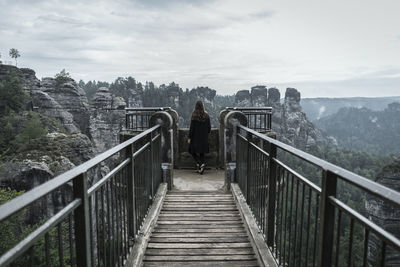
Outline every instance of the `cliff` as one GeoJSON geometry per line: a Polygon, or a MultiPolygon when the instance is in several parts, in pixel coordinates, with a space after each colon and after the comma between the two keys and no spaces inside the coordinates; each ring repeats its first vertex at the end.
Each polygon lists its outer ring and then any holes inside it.
{"type": "Polygon", "coordinates": [[[308,120],[300,105],[301,97],[300,92],[293,88],[287,88],[285,95],[284,102],[280,104],[280,93],[278,89],[274,88],[267,89],[265,86],[258,86],[251,87],[251,91],[247,90],[242,90],[237,92],[235,98],[235,106],[254,106],[258,107],[265,106],[273,107],[272,114],[272,130],[277,133],[277,138],[281,141],[303,150],[308,150],[320,146],[336,146],[336,141],[334,138],[326,136],[308,120]]]}

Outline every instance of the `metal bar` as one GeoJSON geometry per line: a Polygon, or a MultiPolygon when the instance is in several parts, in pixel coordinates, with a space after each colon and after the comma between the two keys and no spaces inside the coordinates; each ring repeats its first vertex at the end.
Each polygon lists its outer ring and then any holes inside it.
{"type": "Polygon", "coordinates": [[[91,261],[93,265],[95,262],[94,253],[95,255],[94,250],[95,250],[94,241],[93,229],[94,225],[92,213],[93,207],[92,199],[93,197],[88,194],[89,204],[89,220],[90,238],[91,256],[91,261]]]}
{"type": "Polygon", "coordinates": [[[144,137],[149,133],[161,127],[160,125],[156,125],[151,128],[112,148],[108,150],[80,165],[56,177],[13,199],[7,202],[0,206],[0,222],[28,205],[38,199],[42,197],[51,192],[57,188],[70,181],[76,177],[86,172],[103,161],[111,157],[115,154],[121,151],[130,145],[136,142],[144,137]]]}
{"type": "Polygon", "coordinates": [[[369,234],[369,230],[366,228],[364,228],[364,243],[363,260],[363,267],[366,267],[367,265],[368,246],[369,234]]]}
{"type": "Polygon", "coordinates": [[[49,235],[47,232],[45,235],[45,256],[46,266],[48,267],[52,266],[50,264],[50,260],[49,243],[49,235]]]}
{"type": "Polygon", "coordinates": [[[294,202],[293,199],[294,177],[293,175],[289,176],[292,178],[291,181],[290,198],[290,203],[289,220],[289,226],[288,243],[288,265],[291,266],[290,264],[291,256],[291,240],[292,226],[293,202],[294,202]]]}
{"type": "Polygon", "coordinates": [[[337,267],[339,263],[339,259],[340,243],[340,238],[341,220],[341,214],[342,214],[341,210],[338,210],[337,230],[336,237],[336,249],[335,266],[337,267]]]}
{"type": "Polygon", "coordinates": [[[61,267],[64,266],[64,262],[63,247],[62,233],[61,222],[57,225],[58,244],[59,262],[59,264],[61,267]]]}
{"type": "Polygon", "coordinates": [[[73,194],[75,199],[81,199],[82,203],[74,212],[75,229],[76,239],[76,260],[77,266],[91,266],[91,257],[89,225],[89,207],[87,191],[87,174],[85,173],[80,175],[73,180],[73,194]]]}
{"type": "Polygon", "coordinates": [[[284,176],[286,176],[287,185],[286,188],[285,207],[285,209],[284,213],[285,217],[284,231],[284,235],[283,246],[284,244],[283,253],[283,263],[286,264],[285,260],[286,256],[286,247],[287,241],[286,237],[287,231],[287,221],[288,203],[289,185],[289,173],[285,172],[287,173],[284,173],[284,176]]]}
{"type": "Polygon", "coordinates": [[[43,224],[16,245],[1,256],[0,261],[0,266],[5,266],[11,263],[26,251],[37,241],[41,238],[60,222],[82,203],[81,199],[76,199],[73,201],[43,224]]]}
{"type": "Polygon", "coordinates": [[[354,218],[351,218],[350,221],[350,227],[349,238],[348,255],[348,260],[347,264],[348,266],[352,266],[352,255],[353,239],[354,223],[354,218]]]}
{"type": "Polygon", "coordinates": [[[294,259],[293,266],[297,265],[296,264],[296,260],[297,242],[297,223],[298,203],[298,199],[299,185],[299,181],[300,180],[296,179],[296,192],[295,209],[295,216],[294,223],[295,221],[294,230],[294,240],[293,245],[294,243],[293,251],[293,255],[294,259]]]}
{"type": "MultiPolygon", "coordinates": [[[[303,241],[302,237],[303,231],[303,225],[304,211],[305,193],[305,185],[306,184],[302,183],[302,194],[301,207],[301,211],[300,228],[299,226],[300,234],[300,238],[299,236],[300,242],[300,246],[298,255],[300,255],[299,260],[299,265],[300,267],[302,260],[301,262],[302,256],[302,245],[303,241]]],[[[296,255],[295,253],[295,258],[297,259],[296,255]]],[[[293,265],[296,265],[296,261],[295,264],[293,265]]]]}
{"type": "MultiPolygon", "coordinates": [[[[111,241],[112,243],[112,235],[111,231],[112,231],[111,225],[112,223],[110,213],[110,193],[111,187],[109,190],[110,184],[109,180],[105,185],[106,199],[107,215],[106,213],[107,229],[107,244],[106,249],[107,247],[108,262],[107,266],[112,266],[112,253],[111,255],[112,246],[111,241]]],[[[112,211],[112,206],[111,209],[112,211]]]]}
{"type": "Polygon", "coordinates": [[[104,194],[104,186],[102,186],[100,190],[101,202],[101,216],[102,234],[102,246],[103,266],[106,266],[106,261],[107,257],[106,252],[106,242],[105,237],[106,233],[105,218],[105,214],[104,201],[105,203],[104,194]]]}
{"type": "Polygon", "coordinates": [[[319,251],[318,264],[320,267],[322,264],[330,266],[332,265],[332,257],[334,234],[334,227],[333,223],[335,216],[335,208],[329,200],[330,195],[336,197],[337,183],[337,178],[335,174],[329,171],[323,171],[322,184],[321,202],[320,211],[320,220],[321,218],[320,227],[319,251]]]}
{"type": "Polygon", "coordinates": [[[250,153],[250,144],[252,140],[252,136],[251,133],[247,132],[247,137],[246,135],[247,143],[247,157],[246,155],[247,161],[247,174],[245,179],[246,181],[246,191],[245,189],[246,195],[246,201],[249,205],[249,192],[250,188],[249,181],[250,183],[249,177],[251,177],[251,165],[252,161],[250,158],[251,154],[250,153]]]}
{"type": "Polygon", "coordinates": [[[308,202],[308,206],[307,223],[307,231],[306,244],[305,253],[306,251],[305,262],[305,266],[308,266],[308,258],[309,250],[308,252],[309,245],[309,241],[310,223],[310,218],[311,208],[312,192],[311,187],[309,187],[308,202]]]}
{"type": "Polygon", "coordinates": [[[127,166],[127,194],[128,192],[127,201],[127,205],[128,213],[127,211],[128,221],[128,235],[130,240],[135,237],[135,203],[134,198],[135,200],[134,183],[134,174],[133,145],[130,145],[130,146],[126,148],[125,157],[130,160],[129,164],[127,166]]]}
{"type": "Polygon", "coordinates": [[[314,236],[313,259],[313,263],[312,266],[315,266],[316,258],[317,246],[318,228],[318,221],[319,201],[318,194],[316,194],[316,201],[315,218],[314,236]]]}
{"type": "Polygon", "coordinates": [[[381,257],[380,267],[381,265],[382,267],[385,266],[386,250],[386,244],[383,240],[382,242],[381,257]]]}

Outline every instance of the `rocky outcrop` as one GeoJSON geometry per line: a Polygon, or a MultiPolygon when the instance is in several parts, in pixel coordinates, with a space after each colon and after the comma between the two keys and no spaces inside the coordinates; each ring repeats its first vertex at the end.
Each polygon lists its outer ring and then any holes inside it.
{"type": "Polygon", "coordinates": [[[258,85],[251,88],[251,92],[247,90],[238,91],[235,98],[236,106],[272,107],[273,116],[272,117],[272,130],[276,133],[279,140],[303,150],[308,150],[317,146],[336,145],[336,139],[324,136],[320,130],[314,127],[314,126],[311,122],[307,120],[306,115],[302,112],[300,102],[301,97],[299,92],[293,88],[287,88],[283,104],[280,103],[280,93],[278,89],[274,88],[267,89],[265,86],[258,85]]]}
{"type": "Polygon", "coordinates": [[[264,86],[263,86],[258,85],[251,88],[251,99],[252,105],[256,107],[260,107],[265,106],[266,102],[267,104],[268,96],[268,89],[264,86]]]}
{"type": "Polygon", "coordinates": [[[196,88],[191,90],[190,93],[190,94],[194,96],[195,99],[199,99],[203,101],[207,108],[208,107],[214,108],[214,99],[216,95],[216,90],[211,89],[207,87],[198,87],[196,88]]]}
{"type": "Polygon", "coordinates": [[[180,106],[180,102],[181,90],[178,84],[172,83],[170,85],[166,87],[166,91],[168,99],[168,106],[172,107],[173,108],[179,108],[180,106]]]}
{"type": "Polygon", "coordinates": [[[41,84],[41,90],[46,93],[51,97],[61,106],[63,110],[72,114],[74,122],[78,128],[83,133],[88,134],[89,118],[90,117],[88,100],[87,99],[86,94],[83,89],[78,86],[74,80],[70,80],[64,83],[58,84],[56,80],[52,78],[43,78],[41,84]]]}
{"type": "MultiPolygon", "coordinates": [[[[2,187],[14,189],[18,191],[27,191],[41,184],[50,180],[54,177],[88,160],[93,157],[92,144],[86,135],[80,133],[68,134],[57,133],[55,132],[47,135],[40,150],[31,150],[17,156],[11,161],[5,162],[0,165],[0,183],[2,187]]],[[[72,189],[70,184],[66,184],[60,190],[56,190],[40,200],[31,205],[27,211],[25,220],[29,223],[36,223],[45,217],[53,214],[65,206],[71,198],[72,194],[72,189]]],[[[98,170],[94,170],[89,177],[93,181],[96,176],[92,174],[98,170]]]]}
{"type": "Polygon", "coordinates": [[[89,131],[96,153],[103,152],[119,143],[119,134],[125,123],[125,102],[123,98],[114,96],[109,92],[108,88],[100,87],[96,93],[92,101],[91,111],[90,116],[89,131]]]}
{"type": "Polygon", "coordinates": [[[243,107],[250,106],[252,105],[250,91],[248,90],[241,90],[237,92],[235,96],[235,102],[236,106],[243,107]]]}
{"type": "MultiPolygon", "coordinates": [[[[398,207],[391,204],[371,195],[367,195],[366,208],[370,220],[398,238],[400,238],[400,210],[398,207]]],[[[377,182],[391,189],[400,192],[400,159],[396,159],[390,164],[384,167],[380,173],[377,176],[376,182],[377,182]]],[[[368,243],[369,247],[368,256],[370,262],[374,264],[379,257],[381,245],[381,241],[375,235],[371,235],[368,243]]],[[[400,266],[400,253],[389,246],[386,250],[386,257],[385,266],[400,266]]]]}

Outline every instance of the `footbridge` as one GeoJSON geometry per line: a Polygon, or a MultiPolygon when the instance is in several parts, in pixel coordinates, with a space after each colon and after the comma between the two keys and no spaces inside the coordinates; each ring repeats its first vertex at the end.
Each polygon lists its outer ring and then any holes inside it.
{"type": "Polygon", "coordinates": [[[170,108],[143,108],[127,109],[125,130],[121,133],[121,144],[9,201],[0,206],[0,222],[1,238],[5,240],[8,232],[18,236],[17,240],[9,240],[8,246],[0,248],[0,266],[396,266],[399,260],[400,240],[388,229],[383,229],[369,212],[378,205],[387,205],[388,209],[398,213],[400,205],[400,193],[276,140],[271,128],[271,108],[241,108],[229,107],[219,113],[220,128],[211,130],[209,166],[204,175],[195,174],[186,151],[187,130],[178,127],[179,115],[170,108]],[[60,192],[68,192],[64,207],[52,211],[34,225],[26,225],[21,229],[25,214],[49,207],[52,200],[60,197],[60,192]],[[348,201],[350,192],[359,192],[361,204],[348,201]]]}

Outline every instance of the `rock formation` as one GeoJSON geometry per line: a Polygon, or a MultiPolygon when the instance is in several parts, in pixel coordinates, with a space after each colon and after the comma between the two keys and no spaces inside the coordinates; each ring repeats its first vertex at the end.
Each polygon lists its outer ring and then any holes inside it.
{"type": "Polygon", "coordinates": [[[73,117],[74,122],[82,133],[88,134],[89,116],[90,118],[89,110],[89,106],[86,94],[83,89],[78,86],[74,80],[67,81],[61,84],[57,84],[56,80],[52,78],[43,78],[41,84],[41,91],[45,92],[50,96],[61,106],[63,110],[69,112],[73,117]]]}
{"type": "Polygon", "coordinates": [[[95,151],[98,153],[103,152],[119,143],[119,134],[125,123],[125,100],[121,97],[115,97],[110,93],[108,88],[100,87],[96,93],[92,101],[90,116],[89,130],[95,151]]]}
{"type": "Polygon", "coordinates": [[[251,88],[251,92],[248,90],[242,90],[237,92],[235,98],[236,106],[272,107],[273,116],[272,119],[272,128],[277,134],[278,139],[286,143],[294,146],[300,149],[307,150],[320,145],[335,145],[335,140],[331,138],[324,136],[321,131],[314,127],[314,126],[311,122],[307,120],[306,115],[302,112],[300,104],[300,92],[293,88],[286,88],[284,103],[280,104],[280,93],[278,89],[274,88],[267,89],[265,86],[258,85],[251,88]]]}

